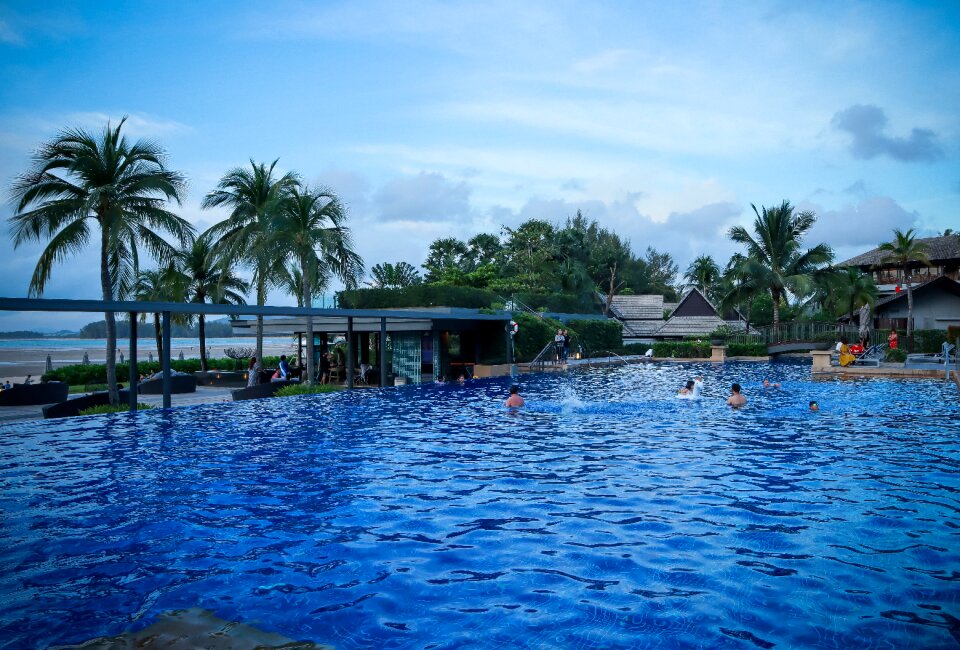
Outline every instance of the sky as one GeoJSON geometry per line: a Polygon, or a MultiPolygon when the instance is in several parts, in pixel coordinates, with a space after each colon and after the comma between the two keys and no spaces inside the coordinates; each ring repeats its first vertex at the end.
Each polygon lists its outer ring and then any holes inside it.
{"type": "MultiPolygon", "coordinates": [[[[532,1],[442,2],[243,2],[33,2],[0,0],[0,228],[0,296],[25,296],[42,244],[11,245],[9,186],[29,165],[32,151],[68,126],[97,131],[126,115],[128,136],[159,141],[168,152],[168,165],[189,178],[188,198],[174,210],[202,230],[227,216],[224,210],[200,210],[201,200],[230,168],[279,159],[277,167],[334,190],[347,202],[356,247],[369,268],[377,263],[405,261],[420,267],[434,238],[492,233],[534,217],[561,224],[578,210],[627,239],[639,255],[649,246],[671,253],[683,271],[696,255],[711,254],[722,265],[737,248],[725,236],[731,225],[753,223],[752,206],[774,206],[785,200],[819,215],[807,243],[828,242],[840,262],[891,238],[893,228],[913,228],[926,237],[960,225],[960,2],[596,2],[532,1]]],[[[44,296],[60,298],[99,298],[97,251],[92,247],[56,268],[44,296]]],[[[0,330],[78,327],[91,317],[0,313],[0,330]]],[[[271,304],[292,304],[292,298],[274,293],[271,304]]]]}

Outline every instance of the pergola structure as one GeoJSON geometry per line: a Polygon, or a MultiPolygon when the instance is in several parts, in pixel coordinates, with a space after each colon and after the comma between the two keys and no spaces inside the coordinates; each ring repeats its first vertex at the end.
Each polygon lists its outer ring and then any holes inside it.
{"type": "MultiPolygon", "coordinates": [[[[509,312],[482,313],[472,310],[448,309],[362,309],[358,310],[194,303],[14,298],[0,297],[0,310],[26,312],[127,313],[130,320],[129,380],[130,386],[129,405],[131,410],[137,410],[137,317],[145,313],[160,313],[162,342],[161,364],[164,408],[171,407],[171,314],[229,315],[237,325],[236,317],[245,316],[281,317],[279,322],[265,321],[265,330],[269,327],[294,328],[305,324],[308,318],[313,319],[315,331],[321,331],[325,328],[344,332],[347,340],[346,386],[351,389],[354,385],[354,337],[356,332],[378,332],[380,339],[380,349],[385,350],[388,327],[394,331],[424,329],[424,324],[436,321],[500,321],[506,324],[510,319],[509,312]]],[[[386,385],[388,373],[385,354],[380,354],[380,385],[386,385]]],[[[507,332],[508,351],[510,338],[507,332]]]]}

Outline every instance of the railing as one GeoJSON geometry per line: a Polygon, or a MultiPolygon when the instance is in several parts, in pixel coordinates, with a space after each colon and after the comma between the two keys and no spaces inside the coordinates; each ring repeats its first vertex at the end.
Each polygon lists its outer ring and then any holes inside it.
{"type": "Polygon", "coordinates": [[[506,304],[511,305],[513,309],[519,308],[520,310],[528,313],[534,316],[539,320],[543,320],[543,315],[539,312],[522,302],[512,297],[509,301],[502,296],[497,297],[506,304]]]}
{"type": "Polygon", "coordinates": [[[532,367],[536,365],[542,370],[547,363],[549,358],[549,363],[558,363],[556,360],[556,351],[557,349],[555,341],[549,341],[533,360],[528,364],[532,367]]]}
{"type": "Polygon", "coordinates": [[[606,359],[609,364],[611,358],[615,357],[625,365],[629,364],[628,360],[623,357],[619,354],[609,350],[600,350],[595,352],[588,352],[586,358],[587,363],[586,364],[588,367],[592,365],[592,361],[599,359],[606,359]]]}
{"type": "MultiPolygon", "coordinates": [[[[731,335],[727,340],[737,343],[761,343],[769,345],[777,343],[794,342],[835,342],[845,337],[848,341],[857,341],[859,337],[859,327],[851,325],[842,325],[825,322],[794,322],[779,323],[776,327],[772,325],[756,328],[756,334],[749,334],[744,332],[731,335]]],[[[886,335],[871,328],[869,337],[871,345],[886,342],[886,335]]]]}

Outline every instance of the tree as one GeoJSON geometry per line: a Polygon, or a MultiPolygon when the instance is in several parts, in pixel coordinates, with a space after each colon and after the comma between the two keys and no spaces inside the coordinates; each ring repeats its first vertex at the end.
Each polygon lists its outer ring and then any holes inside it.
{"type": "Polygon", "coordinates": [[[913,316],[913,298],[908,269],[911,262],[929,263],[926,244],[916,241],[916,234],[912,228],[904,232],[898,229],[894,229],[894,241],[880,244],[879,249],[888,253],[886,259],[895,262],[900,269],[907,292],[908,306],[907,329],[907,350],[912,352],[913,316]]]}
{"type": "MultiPolygon", "coordinates": [[[[185,285],[181,276],[171,262],[167,266],[157,269],[140,271],[137,275],[129,290],[136,300],[147,302],[185,302],[185,285]]],[[[161,325],[161,316],[160,312],[153,312],[154,332],[158,358],[162,359],[163,351],[161,325]]],[[[186,318],[178,314],[175,319],[181,323],[186,322],[186,318]]],[[[145,322],[146,314],[140,314],[140,322],[145,322]]]]}
{"type": "Polygon", "coordinates": [[[745,331],[749,332],[751,322],[754,300],[766,290],[763,286],[756,282],[750,271],[749,259],[739,253],[735,253],[729,259],[719,283],[721,288],[719,306],[722,313],[734,309],[741,310],[745,302],[745,331]]]}
{"type": "Polygon", "coordinates": [[[377,264],[372,267],[371,272],[376,287],[383,288],[403,288],[420,284],[422,281],[420,276],[415,267],[406,262],[399,262],[395,264],[387,263],[377,264]]]}
{"type": "Polygon", "coordinates": [[[684,278],[687,282],[687,286],[699,288],[702,294],[712,300],[716,298],[716,286],[721,277],[721,272],[717,264],[710,255],[701,255],[693,260],[684,274],[684,278]]]}
{"type": "MultiPolygon", "coordinates": [[[[247,283],[234,274],[230,258],[221,258],[212,241],[213,237],[208,231],[177,252],[175,256],[175,264],[180,277],[179,281],[183,288],[183,298],[188,301],[201,304],[209,301],[217,304],[245,304],[245,295],[249,288],[247,283]]],[[[202,371],[208,370],[206,350],[206,323],[204,314],[198,314],[198,330],[201,366],[202,371]]]]}
{"type": "Polygon", "coordinates": [[[773,325],[778,326],[780,303],[793,284],[802,278],[806,277],[821,265],[832,261],[832,250],[826,244],[820,244],[811,249],[801,251],[802,238],[816,221],[816,216],[811,212],[794,213],[793,207],[785,199],[780,206],[769,209],[763,206],[761,213],[751,204],[756,216],[753,236],[742,226],[732,227],[729,232],[730,239],[745,246],[747,259],[744,270],[752,277],[752,282],[761,285],[769,291],[773,305],[773,325]]]}
{"type": "Polygon", "coordinates": [[[468,254],[469,248],[464,242],[452,237],[436,239],[429,247],[428,256],[422,267],[427,269],[426,282],[431,283],[441,282],[444,278],[452,270],[463,272],[462,266],[464,257],[468,254]]]}
{"type": "MultiPolygon", "coordinates": [[[[126,119],[122,118],[115,128],[109,122],[98,137],[78,128],[62,130],[53,141],[42,144],[34,155],[32,167],[17,178],[12,189],[16,212],[10,220],[15,248],[29,241],[49,240],[34,270],[29,287],[30,296],[41,296],[55,265],[84,249],[94,235],[92,227],[99,227],[100,285],[103,301],[113,301],[123,287],[130,287],[139,270],[139,254],[141,247],[163,264],[170,256],[174,248],[160,233],[168,233],[181,243],[189,239],[193,229],[186,221],[166,209],[167,202],[181,203],[185,190],[184,176],[166,168],[164,151],[156,144],[142,139],[131,143],[121,133],[126,119]]],[[[106,330],[106,373],[111,404],[119,403],[116,369],[116,320],[113,312],[105,312],[106,330]]]]}
{"type": "MultiPolygon", "coordinates": [[[[253,283],[258,306],[264,306],[268,288],[278,283],[285,272],[283,261],[272,248],[274,242],[270,233],[271,222],[298,181],[297,175],[289,172],[278,178],[273,174],[278,160],[270,164],[256,163],[251,158],[250,169],[239,167],[232,170],[222,177],[216,189],[205,196],[201,208],[229,207],[231,211],[227,219],[213,226],[208,232],[214,240],[221,239],[222,259],[228,264],[238,260],[253,271],[253,283]]],[[[258,314],[256,329],[256,357],[263,359],[263,316],[258,314]]]]}
{"type": "MultiPolygon", "coordinates": [[[[282,257],[288,256],[296,260],[301,276],[301,291],[302,305],[311,307],[315,286],[326,283],[332,275],[342,280],[348,289],[354,288],[363,273],[363,261],[353,249],[351,232],[346,225],[347,210],[333,191],[328,189],[312,189],[308,186],[296,184],[291,189],[286,199],[273,217],[270,232],[273,250],[282,257]]],[[[306,357],[307,381],[312,382],[314,375],[314,338],[312,317],[306,318],[306,357]]]]}
{"type": "Polygon", "coordinates": [[[481,267],[494,264],[498,261],[502,251],[502,246],[498,237],[492,234],[486,233],[479,233],[467,241],[467,252],[462,257],[462,263],[464,270],[468,273],[475,271],[481,267]]]}

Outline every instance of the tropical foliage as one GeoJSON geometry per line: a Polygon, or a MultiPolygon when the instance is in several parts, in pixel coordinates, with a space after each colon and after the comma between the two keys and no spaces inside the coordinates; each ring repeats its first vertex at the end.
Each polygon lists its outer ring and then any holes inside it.
{"type": "Polygon", "coordinates": [[[372,284],[375,288],[394,289],[398,289],[416,285],[422,282],[419,272],[410,264],[406,262],[399,262],[395,264],[387,263],[377,264],[372,267],[371,272],[374,281],[372,284]]]}
{"type": "Polygon", "coordinates": [[[831,261],[833,256],[831,249],[825,244],[819,244],[810,249],[802,250],[802,239],[816,221],[816,216],[810,212],[796,213],[788,201],[783,201],[781,205],[771,208],[762,207],[762,212],[752,205],[756,218],[753,225],[753,234],[740,225],[730,229],[729,238],[745,247],[746,253],[743,257],[741,290],[755,295],[760,288],[769,292],[773,305],[773,325],[779,325],[781,302],[791,290],[802,290],[812,273],[831,261]]]}
{"type": "MultiPolygon", "coordinates": [[[[162,235],[170,235],[180,243],[188,242],[193,230],[187,222],[167,209],[168,202],[180,203],[185,192],[185,180],[182,175],[167,168],[164,151],[155,143],[142,140],[131,142],[122,134],[125,118],[114,127],[109,123],[97,136],[82,129],[64,129],[52,141],[43,143],[34,155],[30,169],[18,177],[12,189],[16,212],[10,219],[15,247],[31,241],[47,242],[31,278],[29,293],[35,296],[41,296],[54,267],[80,252],[99,235],[100,282],[103,301],[113,301],[132,285],[140,270],[140,252],[144,251],[164,264],[175,249],[162,235]]],[[[106,365],[111,404],[118,403],[116,365],[116,321],[113,312],[106,312],[106,365]]]]}
{"type": "Polygon", "coordinates": [[[916,234],[912,228],[905,231],[894,229],[894,241],[882,243],[879,247],[880,250],[887,252],[887,259],[898,264],[907,292],[908,310],[906,334],[907,338],[907,351],[913,351],[913,295],[909,272],[909,264],[913,262],[928,264],[929,260],[925,244],[916,240],[916,234]]]}

